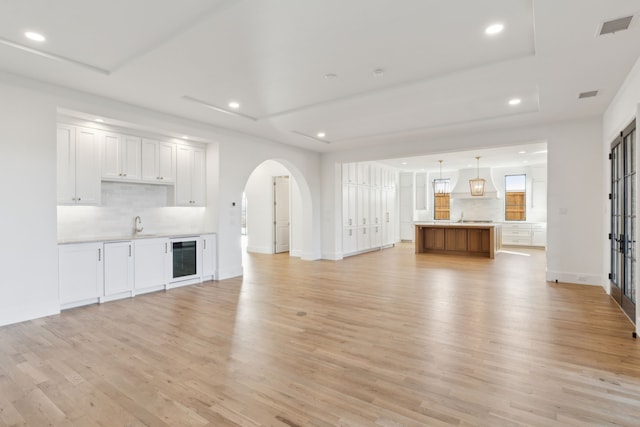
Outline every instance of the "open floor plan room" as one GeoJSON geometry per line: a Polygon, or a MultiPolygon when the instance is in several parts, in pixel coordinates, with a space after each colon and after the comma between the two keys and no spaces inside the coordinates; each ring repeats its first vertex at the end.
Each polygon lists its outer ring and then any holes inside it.
{"type": "Polygon", "coordinates": [[[244,277],[212,282],[64,311],[58,315],[2,327],[0,335],[0,425],[131,426],[336,426],[476,426],[637,425],[640,408],[640,348],[630,337],[633,325],[601,287],[560,284],[545,281],[545,252],[537,249],[498,252],[495,259],[414,253],[413,244],[403,243],[395,247],[337,261],[304,262],[286,255],[246,254],[244,277]]]}

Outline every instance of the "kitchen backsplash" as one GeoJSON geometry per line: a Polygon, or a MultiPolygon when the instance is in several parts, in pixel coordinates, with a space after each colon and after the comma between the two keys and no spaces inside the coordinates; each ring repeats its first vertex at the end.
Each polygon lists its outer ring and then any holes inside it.
{"type": "Polygon", "coordinates": [[[206,209],[202,207],[178,207],[168,206],[169,188],[164,186],[120,183],[114,182],[102,182],[102,206],[58,206],[58,241],[99,238],[118,238],[131,235],[134,229],[134,218],[140,215],[144,229],[143,233],[156,234],[179,234],[200,233],[205,231],[205,215],[206,209]]]}
{"type": "Polygon", "coordinates": [[[503,214],[503,206],[504,200],[498,199],[453,199],[451,202],[451,213],[450,217],[452,221],[458,221],[463,213],[465,220],[487,220],[495,222],[500,222],[504,221],[503,214]]]}

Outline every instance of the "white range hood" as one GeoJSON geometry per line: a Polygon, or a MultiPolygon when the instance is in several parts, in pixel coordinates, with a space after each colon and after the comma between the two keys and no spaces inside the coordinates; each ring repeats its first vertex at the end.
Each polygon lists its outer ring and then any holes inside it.
{"type": "Polygon", "coordinates": [[[478,168],[462,169],[458,171],[458,177],[454,188],[451,193],[451,199],[495,199],[499,198],[499,193],[494,185],[490,168],[480,168],[478,173],[478,168]],[[482,196],[472,196],[470,190],[469,180],[477,178],[478,176],[486,180],[484,195],[482,196]]]}

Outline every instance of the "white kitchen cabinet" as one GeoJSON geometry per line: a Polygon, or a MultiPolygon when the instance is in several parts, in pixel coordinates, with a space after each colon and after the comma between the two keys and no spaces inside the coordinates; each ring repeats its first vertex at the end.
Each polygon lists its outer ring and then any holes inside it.
{"type": "Polygon", "coordinates": [[[129,241],[120,242],[104,243],[104,293],[100,300],[102,302],[121,298],[134,296],[134,265],[133,242],[129,241]]]}
{"type": "Polygon", "coordinates": [[[371,249],[371,236],[369,227],[359,227],[356,229],[357,237],[357,251],[363,251],[371,249]]]}
{"type": "Polygon", "coordinates": [[[64,309],[98,302],[98,298],[102,295],[104,254],[103,253],[103,243],[84,243],[80,244],[59,245],[59,291],[61,308],[64,309]]]}
{"type": "Polygon", "coordinates": [[[370,185],[370,178],[371,180],[370,172],[371,168],[370,164],[366,163],[357,163],[357,183],[360,185],[370,185]]]}
{"type": "Polygon", "coordinates": [[[382,218],[383,223],[382,246],[386,246],[393,245],[395,242],[395,191],[390,189],[385,189],[382,193],[382,203],[383,207],[382,218]]]}
{"type": "Polygon", "coordinates": [[[134,242],[134,289],[136,294],[150,292],[163,289],[170,280],[172,270],[171,265],[171,251],[169,238],[149,238],[147,239],[139,239],[134,242]]]}
{"type": "Polygon", "coordinates": [[[371,224],[370,219],[370,191],[369,187],[362,186],[358,186],[357,191],[357,219],[356,226],[367,226],[371,224]]]}
{"type": "Polygon", "coordinates": [[[343,227],[352,227],[356,225],[357,220],[356,216],[357,196],[357,187],[354,185],[343,185],[343,227]]]}
{"type": "Polygon", "coordinates": [[[201,241],[202,245],[201,250],[202,259],[201,264],[201,276],[203,280],[209,280],[207,279],[215,280],[217,267],[217,239],[215,234],[201,235],[201,241]]]}
{"type": "Polygon", "coordinates": [[[142,181],[164,184],[175,184],[176,174],[176,165],[177,145],[173,143],[144,138],[142,141],[142,181]]]}
{"type": "Polygon", "coordinates": [[[205,165],[205,152],[203,148],[180,145],[177,149],[176,183],[175,192],[175,204],[179,206],[205,206],[205,182],[206,178],[205,165]]]}
{"type": "Polygon", "coordinates": [[[342,180],[343,184],[357,184],[357,168],[356,163],[346,163],[342,165],[342,180]]]}
{"type": "Polygon", "coordinates": [[[536,223],[532,225],[532,246],[546,247],[547,234],[546,227],[546,223],[536,223]]]}
{"type": "Polygon", "coordinates": [[[353,253],[357,251],[357,228],[343,228],[343,254],[347,255],[353,253]]]}
{"type": "Polygon", "coordinates": [[[142,177],[141,168],[141,137],[126,135],[108,132],[104,132],[102,138],[102,180],[109,180],[139,181],[142,177]]]}
{"type": "Polygon", "coordinates": [[[531,246],[532,242],[531,238],[532,234],[532,225],[529,223],[504,223],[502,226],[502,245],[513,246],[531,246]]]}
{"type": "Polygon", "coordinates": [[[59,124],[57,128],[57,196],[58,204],[69,204],[96,205],[100,204],[101,189],[100,184],[100,132],[96,130],[68,125],[59,124]]]}

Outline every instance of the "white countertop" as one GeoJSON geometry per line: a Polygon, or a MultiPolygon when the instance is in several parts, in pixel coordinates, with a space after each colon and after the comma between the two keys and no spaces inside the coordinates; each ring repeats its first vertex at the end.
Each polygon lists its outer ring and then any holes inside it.
{"type": "Polygon", "coordinates": [[[484,227],[482,228],[500,226],[502,223],[488,222],[460,222],[432,221],[423,221],[419,222],[414,222],[414,226],[423,226],[460,227],[484,227]]]}
{"type": "Polygon", "coordinates": [[[148,234],[144,233],[126,236],[85,236],[77,238],[67,239],[58,241],[59,245],[69,244],[90,243],[95,243],[100,242],[109,243],[156,238],[166,238],[173,239],[189,237],[197,237],[202,235],[217,234],[214,232],[199,232],[201,233],[171,234],[148,234]]]}

